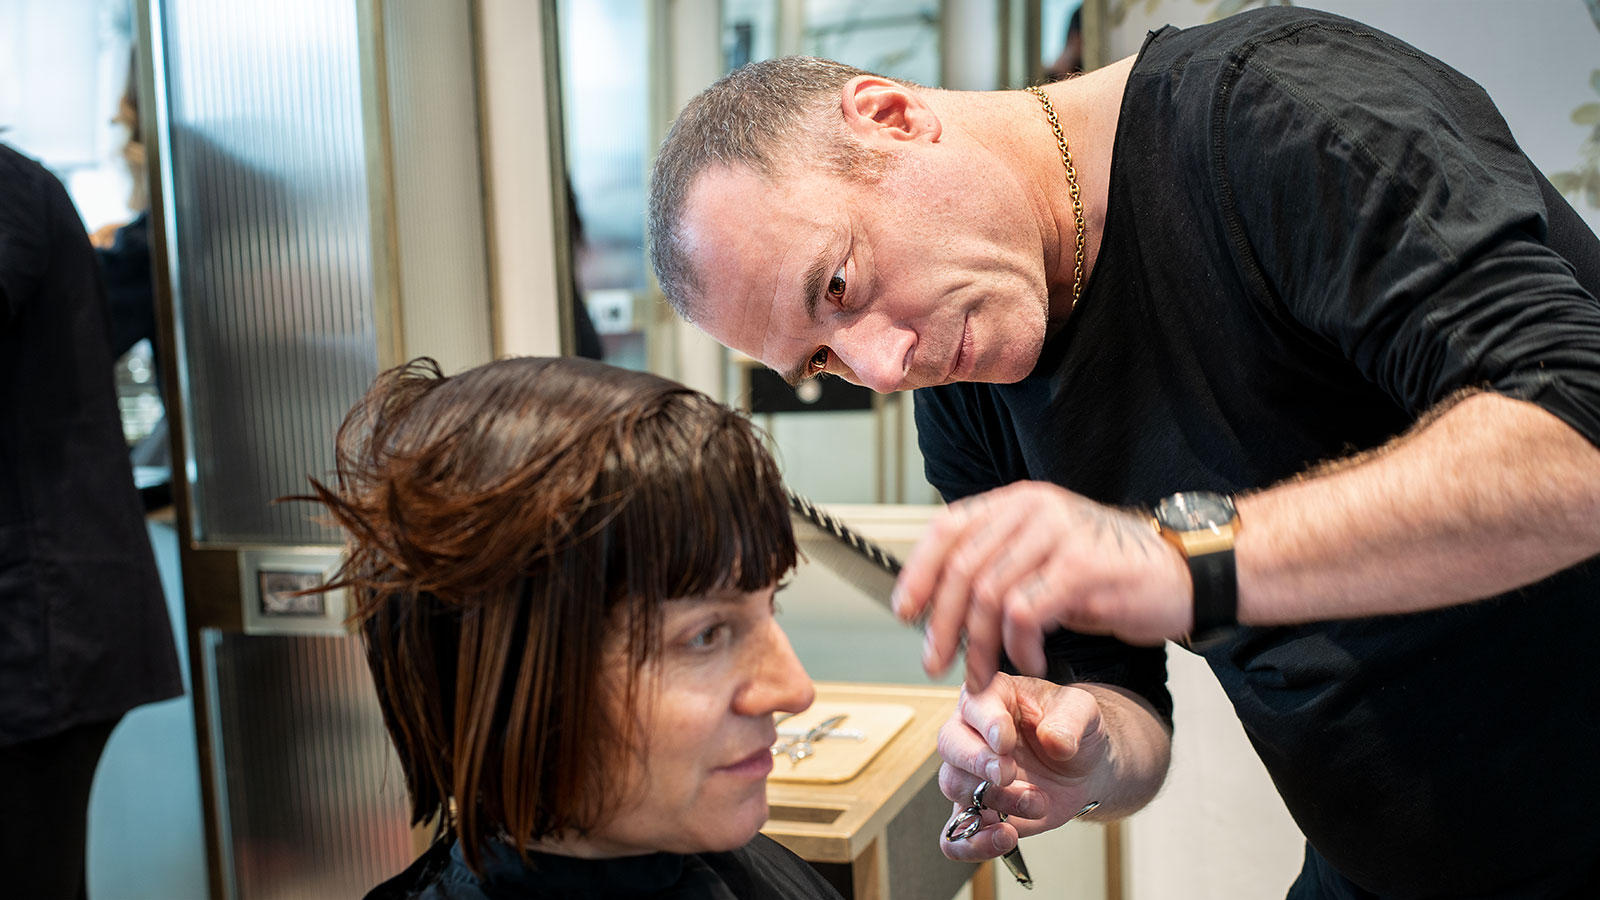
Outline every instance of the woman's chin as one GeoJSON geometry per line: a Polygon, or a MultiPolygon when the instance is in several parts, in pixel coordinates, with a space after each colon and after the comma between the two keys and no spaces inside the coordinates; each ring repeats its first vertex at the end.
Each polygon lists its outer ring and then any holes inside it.
{"type": "Polygon", "coordinates": [[[723,815],[716,833],[704,835],[707,846],[702,848],[702,852],[726,852],[743,847],[755,838],[768,818],[768,807],[764,793],[758,798],[740,805],[723,815]]]}

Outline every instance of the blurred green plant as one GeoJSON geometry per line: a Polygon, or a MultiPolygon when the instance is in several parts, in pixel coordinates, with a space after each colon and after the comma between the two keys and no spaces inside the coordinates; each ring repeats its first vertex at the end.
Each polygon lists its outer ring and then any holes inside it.
{"type": "Polygon", "coordinates": [[[1215,3],[1208,17],[1208,21],[1217,21],[1252,7],[1293,6],[1293,0],[1195,0],[1196,4],[1215,3]]]}
{"type": "MultiPolygon", "coordinates": [[[[1579,163],[1576,169],[1549,173],[1550,181],[1561,193],[1574,199],[1580,198],[1590,207],[1600,209],[1600,101],[1580,104],[1571,115],[1571,121],[1578,126],[1592,126],[1590,133],[1579,147],[1579,163]]],[[[1584,0],[1596,28],[1600,32],[1600,0],[1584,0]]],[[[1600,96],[1600,70],[1593,70],[1590,77],[1590,88],[1600,96]]]]}
{"type": "MultiPolygon", "coordinates": [[[[1580,161],[1576,169],[1549,173],[1550,181],[1560,192],[1571,197],[1581,197],[1591,207],[1600,208],[1600,102],[1589,102],[1578,106],[1571,115],[1572,123],[1582,126],[1592,126],[1591,132],[1579,147],[1580,161]]],[[[1600,96],[1600,69],[1591,72],[1590,87],[1600,96]]]]}
{"type": "MultiPolygon", "coordinates": [[[[1108,13],[1113,25],[1122,25],[1130,11],[1136,6],[1140,5],[1140,0],[1113,0],[1109,6],[1108,13]]],[[[1162,0],[1142,0],[1143,14],[1149,16],[1161,5],[1162,0]]]]}
{"type": "MultiPolygon", "coordinates": [[[[1215,4],[1208,16],[1208,21],[1215,21],[1252,7],[1294,6],[1293,0],[1193,0],[1198,4],[1215,4]]],[[[1120,25],[1134,8],[1142,5],[1144,16],[1152,15],[1162,4],[1165,0],[1112,0],[1108,12],[1113,25],[1120,25]]],[[[1590,0],[1599,4],[1600,0],[1590,0]]]]}

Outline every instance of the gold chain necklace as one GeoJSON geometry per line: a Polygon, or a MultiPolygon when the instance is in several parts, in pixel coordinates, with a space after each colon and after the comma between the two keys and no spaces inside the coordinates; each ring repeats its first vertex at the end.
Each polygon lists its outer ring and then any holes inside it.
{"type": "Polygon", "coordinates": [[[1086,228],[1080,191],[1070,151],[1058,118],[1051,102],[1043,90],[1037,86],[1029,86],[1025,89],[1034,94],[1043,105],[1048,119],[1056,138],[1065,170],[1076,224],[1075,266],[1072,293],[1072,307],[1074,308],[1081,294],[1085,255],[1086,228]]]}

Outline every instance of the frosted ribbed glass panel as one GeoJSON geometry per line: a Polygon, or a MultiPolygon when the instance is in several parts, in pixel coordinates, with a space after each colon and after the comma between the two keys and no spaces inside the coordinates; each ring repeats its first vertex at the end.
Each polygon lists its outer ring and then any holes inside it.
{"type": "Polygon", "coordinates": [[[336,426],[377,371],[355,4],[305,0],[165,0],[162,6],[169,106],[176,299],[186,367],[197,539],[221,543],[336,543],[337,532],[309,521],[305,504],[270,505],[274,497],[306,490],[306,476],[331,470],[336,426]]]}
{"type": "Polygon", "coordinates": [[[227,839],[236,900],[319,900],[358,897],[411,863],[412,851],[407,792],[398,760],[387,738],[358,637],[252,636],[213,632],[217,714],[227,793],[227,839]]]}

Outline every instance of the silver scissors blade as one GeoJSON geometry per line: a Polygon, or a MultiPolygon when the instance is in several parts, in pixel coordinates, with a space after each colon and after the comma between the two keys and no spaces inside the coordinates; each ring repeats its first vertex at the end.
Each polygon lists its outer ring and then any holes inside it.
{"type": "Polygon", "coordinates": [[[826,737],[840,724],[848,718],[848,714],[839,714],[826,719],[799,736],[774,744],[771,750],[772,755],[787,754],[791,760],[792,764],[796,764],[801,760],[813,755],[812,742],[826,737]]]}
{"type": "Polygon", "coordinates": [[[813,755],[813,742],[824,738],[834,728],[846,720],[848,714],[838,714],[823,721],[811,729],[799,740],[790,744],[787,751],[792,763],[796,764],[800,761],[813,755]]]}
{"type": "Polygon", "coordinates": [[[1033,881],[1020,852],[1020,843],[1009,851],[1002,855],[1002,860],[1015,877],[1020,886],[1028,890],[1033,890],[1033,881]]]}

